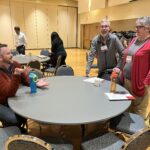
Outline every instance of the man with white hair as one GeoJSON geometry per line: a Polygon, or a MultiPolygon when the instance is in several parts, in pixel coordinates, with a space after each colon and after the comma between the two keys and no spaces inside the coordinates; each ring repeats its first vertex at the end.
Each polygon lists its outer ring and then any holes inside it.
{"type": "Polygon", "coordinates": [[[91,43],[91,46],[87,64],[86,69],[86,76],[89,76],[91,66],[93,62],[95,56],[97,53],[98,65],[99,70],[98,77],[110,80],[110,75],[112,71],[113,70],[117,72],[118,68],[120,68],[121,67],[123,54],[124,48],[123,46],[117,37],[117,36],[114,35],[110,33],[110,22],[107,20],[105,19],[100,22],[100,33],[94,37],[91,43]],[[117,52],[119,55],[119,60],[117,60],[116,56],[117,52]]]}

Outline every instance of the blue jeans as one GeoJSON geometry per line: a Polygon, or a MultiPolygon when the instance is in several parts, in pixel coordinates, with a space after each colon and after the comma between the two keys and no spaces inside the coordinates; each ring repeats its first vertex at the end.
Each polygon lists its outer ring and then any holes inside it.
{"type": "Polygon", "coordinates": [[[20,116],[19,116],[12,111],[7,104],[4,105],[0,104],[0,120],[2,123],[4,127],[11,126],[16,126],[21,127],[21,125],[26,123],[26,119],[20,116]]]}

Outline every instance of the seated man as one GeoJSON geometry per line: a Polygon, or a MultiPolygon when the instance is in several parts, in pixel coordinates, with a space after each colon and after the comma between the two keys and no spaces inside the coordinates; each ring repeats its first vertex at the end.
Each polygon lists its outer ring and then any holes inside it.
{"type": "MultiPolygon", "coordinates": [[[[21,117],[21,116],[16,115],[9,107],[7,101],[9,97],[14,97],[19,87],[19,84],[28,85],[29,85],[29,80],[28,76],[29,72],[31,69],[28,67],[24,68],[26,69],[21,69],[21,65],[17,62],[13,61],[12,58],[13,57],[9,48],[8,49],[6,44],[0,44],[0,120],[3,124],[3,126],[8,126],[15,125],[19,127],[21,127],[21,125],[26,123],[26,119],[21,117]]],[[[45,86],[48,84],[42,80],[38,80],[40,81],[37,84],[37,86],[42,87],[40,86],[45,86]]]]}

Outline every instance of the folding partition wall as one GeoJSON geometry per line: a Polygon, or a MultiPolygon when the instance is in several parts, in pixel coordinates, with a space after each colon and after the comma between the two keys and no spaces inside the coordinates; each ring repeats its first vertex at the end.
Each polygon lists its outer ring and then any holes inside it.
{"type": "Polygon", "coordinates": [[[76,7],[64,6],[45,4],[33,3],[25,2],[13,1],[9,1],[5,0],[0,2],[0,43],[6,43],[8,44],[10,48],[14,48],[14,37],[15,33],[13,29],[16,25],[20,26],[22,31],[26,34],[28,43],[27,49],[49,48],[50,48],[51,44],[50,37],[51,32],[55,31],[59,33],[61,38],[64,42],[65,47],[77,47],[77,9],[76,7]]]}

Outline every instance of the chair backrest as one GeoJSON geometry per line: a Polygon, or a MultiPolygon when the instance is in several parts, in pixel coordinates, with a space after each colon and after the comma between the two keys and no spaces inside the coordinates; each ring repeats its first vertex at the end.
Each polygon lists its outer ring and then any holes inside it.
{"type": "Polygon", "coordinates": [[[37,60],[33,60],[29,62],[28,65],[29,66],[32,68],[40,70],[40,62],[37,60]]]}
{"type": "Polygon", "coordinates": [[[52,150],[51,145],[40,139],[39,138],[27,135],[16,135],[9,137],[10,138],[6,141],[5,146],[5,150],[52,150]]]}
{"type": "Polygon", "coordinates": [[[124,144],[121,150],[145,150],[149,148],[150,148],[150,128],[146,128],[139,131],[139,132],[131,136],[128,141],[124,144]]]}
{"type": "Polygon", "coordinates": [[[58,68],[56,72],[56,76],[66,76],[64,75],[69,76],[74,76],[74,71],[73,70],[70,66],[66,65],[62,65],[59,67],[58,68]]]}
{"type": "Polygon", "coordinates": [[[49,56],[50,52],[46,49],[42,49],[40,53],[40,55],[49,56]]]}
{"type": "Polygon", "coordinates": [[[11,52],[13,56],[19,55],[19,52],[15,50],[12,50],[11,52]]]}
{"type": "Polygon", "coordinates": [[[43,74],[40,70],[36,69],[32,69],[29,73],[33,73],[37,75],[38,79],[43,78],[43,74]]]}
{"type": "Polygon", "coordinates": [[[5,149],[5,142],[9,137],[17,134],[21,134],[21,133],[18,127],[14,126],[12,126],[8,127],[0,128],[0,149],[3,150],[5,149]]]}
{"type": "Polygon", "coordinates": [[[55,69],[56,67],[56,71],[57,69],[60,65],[61,64],[62,56],[58,56],[57,62],[56,65],[55,69]]]}

